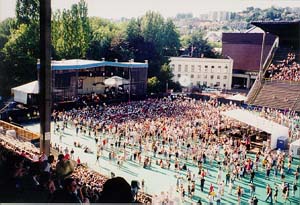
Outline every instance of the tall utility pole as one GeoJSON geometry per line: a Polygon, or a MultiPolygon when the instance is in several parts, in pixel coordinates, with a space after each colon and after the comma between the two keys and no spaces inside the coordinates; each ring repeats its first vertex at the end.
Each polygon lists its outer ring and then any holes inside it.
{"type": "Polygon", "coordinates": [[[39,77],[39,81],[40,119],[40,152],[46,153],[47,157],[50,153],[50,140],[51,136],[50,133],[51,111],[51,90],[52,86],[51,67],[51,11],[51,0],[40,0],[40,60],[39,77]]]}

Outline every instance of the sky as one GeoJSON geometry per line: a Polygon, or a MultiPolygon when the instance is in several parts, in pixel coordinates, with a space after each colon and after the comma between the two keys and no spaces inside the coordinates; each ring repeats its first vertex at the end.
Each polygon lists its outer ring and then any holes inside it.
{"type": "MultiPolygon", "coordinates": [[[[191,13],[195,16],[212,11],[240,11],[250,6],[257,7],[264,9],[272,6],[283,7],[300,7],[300,0],[86,0],[88,7],[88,16],[97,16],[110,19],[119,19],[123,17],[129,18],[143,16],[148,10],[157,11],[165,17],[173,17],[178,13],[191,13]]],[[[15,8],[16,0],[0,0],[0,22],[6,18],[15,16],[15,8]]],[[[72,4],[76,3],[80,0],[52,0],[52,10],[54,11],[58,9],[70,8],[72,4]]]]}

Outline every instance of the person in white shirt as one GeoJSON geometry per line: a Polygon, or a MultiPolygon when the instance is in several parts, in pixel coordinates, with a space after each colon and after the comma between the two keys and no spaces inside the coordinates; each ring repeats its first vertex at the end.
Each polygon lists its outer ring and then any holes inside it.
{"type": "Polygon", "coordinates": [[[217,205],[221,205],[221,193],[219,192],[217,192],[216,199],[217,205]]]}
{"type": "Polygon", "coordinates": [[[213,202],[214,204],[213,196],[209,194],[208,197],[209,205],[213,205],[213,202]]]}
{"type": "Polygon", "coordinates": [[[233,185],[231,181],[230,182],[228,185],[228,194],[230,194],[231,196],[232,192],[233,185]]]}

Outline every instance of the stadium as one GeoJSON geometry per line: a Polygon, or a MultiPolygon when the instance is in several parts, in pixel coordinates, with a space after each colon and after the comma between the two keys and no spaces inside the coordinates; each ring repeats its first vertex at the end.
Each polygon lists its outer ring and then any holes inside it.
{"type": "MultiPolygon", "coordinates": [[[[260,48],[257,43],[253,50],[255,59],[261,59],[249,67],[259,67],[256,78],[247,96],[246,103],[241,106],[232,100],[223,103],[214,97],[197,100],[187,95],[170,95],[160,98],[145,98],[148,63],[125,63],[101,61],[69,60],[52,63],[52,102],[64,102],[85,96],[93,96],[105,93],[105,80],[117,76],[122,78],[122,83],[112,85],[121,90],[128,90],[129,97],[122,102],[108,104],[96,102],[66,109],[52,109],[51,124],[50,155],[43,153],[32,143],[39,139],[39,124],[24,124],[22,128],[3,121],[0,122],[1,141],[0,150],[2,176],[8,176],[1,181],[0,196],[1,202],[54,203],[110,203],[114,202],[125,203],[137,202],[149,204],[199,204],[204,203],[215,204],[268,204],[273,202],[296,204],[300,203],[299,193],[300,151],[300,90],[299,37],[300,21],[293,22],[252,22],[254,26],[261,28],[264,32],[258,39],[262,39],[260,48]],[[131,95],[144,96],[143,100],[130,100],[131,95]],[[263,52],[256,53],[257,49],[263,52]]],[[[27,102],[29,93],[21,93],[17,98],[27,102]]],[[[230,42],[232,37],[225,35],[224,41],[230,42]]],[[[240,34],[241,43],[245,41],[244,34],[240,34]]],[[[247,71],[247,66],[236,64],[247,71]]],[[[257,35],[253,35],[254,41],[257,42],[257,35]]]]}

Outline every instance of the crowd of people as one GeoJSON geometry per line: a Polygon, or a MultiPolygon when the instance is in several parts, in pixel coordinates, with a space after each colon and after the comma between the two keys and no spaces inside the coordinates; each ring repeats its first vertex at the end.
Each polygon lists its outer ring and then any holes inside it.
{"type": "MultiPolygon", "coordinates": [[[[190,99],[174,99],[166,98],[161,100],[153,99],[104,107],[98,106],[53,113],[53,118],[56,123],[76,130],[76,136],[85,135],[94,137],[98,148],[96,152],[98,156],[103,156],[107,151],[109,160],[114,161],[120,166],[128,161],[135,161],[146,169],[155,166],[174,171],[177,177],[176,185],[178,193],[184,198],[194,198],[196,182],[200,184],[201,190],[208,193],[208,201],[220,201],[224,195],[225,186],[228,187],[228,194],[232,193],[235,181],[248,177],[250,181],[249,187],[255,186],[254,177],[257,171],[269,173],[271,170],[277,173],[286,173],[285,162],[292,158],[282,152],[274,154],[269,146],[265,146],[255,157],[248,156],[247,149],[249,143],[249,137],[244,134],[241,139],[232,138],[222,134],[222,130],[238,128],[241,124],[219,115],[223,111],[238,108],[232,104],[220,104],[214,100],[206,101],[197,101],[190,99]],[[208,166],[216,166],[218,169],[216,182],[209,185],[204,182],[210,175],[208,166]],[[181,180],[183,175],[186,180],[181,180]]],[[[242,187],[236,186],[237,199],[240,203],[243,192],[242,187]]],[[[259,113],[266,118],[274,112],[279,115],[276,111],[264,110],[259,113]]],[[[288,118],[282,116],[281,124],[288,123],[288,118]]],[[[289,185],[284,182],[282,190],[286,190],[289,185]]],[[[284,191],[284,197],[288,199],[287,191],[284,191]]],[[[276,116],[272,116],[272,120],[277,120],[276,116]]],[[[252,200],[256,201],[254,195],[252,200]]]]}
{"type": "Polygon", "coordinates": [[[1,133],[0,154],[0,202],[31,203],[81,203],[110,202],[132,202],[151,203],[151,196],[141,192],[134,198],[132,192],[131,187],[125,179],[118,177],[110,179],[107,177],[91,170],[79,163],[71,160],[68,155],[59,154],[56,161],[53,155],[47,156],[44,154],[39,154],[39,149],[29,143],[1,133]]]}
{"type": "Polygon", "coordinates": [[[252,110],[255,113],[259,114],[260,116],[289,128],[290,134],[289,138],[290,142],[297,140],[300,136],[300,114],[294,111],[288,110],[285,111],[272,108],[256,108],[252,110]]]}
{"type": "Polygon", "coordinates": [[[273,80],[281,80],[296,81],[300,81],[300,64],[296,62],[295,55],[296,57],[295,53],[288,53],[287,58],[283,60],[280,63],[276,64],[271,64],[269,67],[266,72],[266,76],[267,78],[271,78],[273,80]]]}
{"type": "MultiPolygon", "coordinates": [[[[83,166],[79,158],[74,159],[74,148],[82,148],[86,154],[96,155],[96,162],[102,157],[122,167],[124,163],[131,161],[144,168],[150,170],[154,167],[167,170],[175,174],[174,187],[183,200],[204,201],[195,194],[198,185],[201,193],[207,196],[205,200],[212,204],[216,201],[219,205],[229,195],[234,195],[239,205],[246,191],[239,183],[246,181],[251,194],[248,204],[257,204],[258,199],[255,192],[255,188],[260,182],[256,175],[264,173],[266,182],[273,180],[277,181],[278,185],[266,185],[266,199],[259,199],[264,200],[276,201],[280,190],[285,201],[290,200],[290,193],[296,193],[300,167],[295,168],[294,160],[290,155],[280,151],[274,152],[267,143],[256,155],[248,153],[251,141],[248,132],[242,133],[240,138],[230,137],[223,131],[242,128],[240,123],[221,115],[221,112],[238,108],[233,104],[221,104],[215,100],[204,101],[187,98],[180,98],[174,99],[170,97],[161,99],[150,99],[142,101],[129,102],[108,106],[88,106],[67,111],[54,111],[52,116],[55,128],[55,136],[60,136],[67,130],[73,130],[74,135],[67,135],[74,143],[74,147],[64,147],[60,144],[51,144],[59,153],[56,162],[53,156],[39,155],[39,151],[35,147],[8,136],[1,137],[1,153],[0,165],[9,169],[2,169],[1,178],[10,172],[6,180],[1,181],[1,187],[10,187],[2,191],[4,202],[28,202],[33,202],[25,197],[30,191],[39,197],[34,202],[80,202],[84,203],[103,202],[111,202],[112,185],[104,185],[112,183],[131,191],[132,201],[136,200],[145,203],[151,202],[151,196],[135,190],[119,178],[113,182],[106,176],[102,175],[83,166]],[[86,145],[82,145],[78,139],[82,136],[88,136],[94,139],[96,150],[86,145]],[[216,171],[216,178],[211,174],[216,171]]],[[[258,111],[261,116],[282,124],[289,124],[300,117],[295,113],[285,113],[269,109],[263,109],[258,111]]],[[[156,201],[164,203],[172,201],[168,194],[163,197],[154,196],[156,201]]],[[[129,200],[126,190],[119,198],[129,200]]]]}

